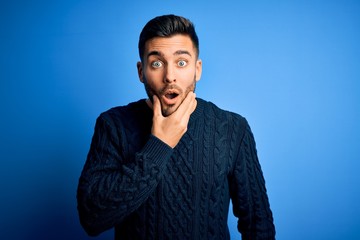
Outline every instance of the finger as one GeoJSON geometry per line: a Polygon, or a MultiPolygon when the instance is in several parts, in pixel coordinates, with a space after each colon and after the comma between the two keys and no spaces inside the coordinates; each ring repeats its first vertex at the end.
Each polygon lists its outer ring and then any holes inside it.
{"type": "Polygon", "coordinates": [[[182,115],[186,114],[189,108],[191,108],[191,103],[195,98],[195,96],[193,92],[189,92],[175,113],[179,114],[177,115],[182,115]]]}
{"type": "Polygon", "coordinates": [[[185,104],[183,105],[185,106],[184,110],[186,110],[183,112],[189,115],[194,111],[196,104],[196,96],[194,92],[189,92],[185,100],[186,100],[185,104]]]}
{"type": "Polygon", "coordinates": [[[196,109],[197,104],[196,95],[197,94],[193,93],[193,98],[192,96],[190,100],[189,107],[185,110],[187,110],[186,113],[187,114],[190,116],[192,112],[196,109]]]}
{"type": "Polygon", "coordinates": [[[192,102],[192,112],[196,109],[197,105],[196,95],[195,93],[194,98],[192,102]]]}

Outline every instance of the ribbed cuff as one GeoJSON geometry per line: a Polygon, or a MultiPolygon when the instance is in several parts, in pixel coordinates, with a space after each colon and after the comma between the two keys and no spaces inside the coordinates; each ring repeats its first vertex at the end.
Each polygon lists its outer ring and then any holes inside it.
{"type": "Polygon", "coordinates": [[[160,166],[164,165],[171,156],[173,152],[173,149],[168,145],[153,135],[150,135],[148,142],[147,142],[143,148],[142,153],[145,155],[147,159],[152,159],[154,163],[160,166]]]}

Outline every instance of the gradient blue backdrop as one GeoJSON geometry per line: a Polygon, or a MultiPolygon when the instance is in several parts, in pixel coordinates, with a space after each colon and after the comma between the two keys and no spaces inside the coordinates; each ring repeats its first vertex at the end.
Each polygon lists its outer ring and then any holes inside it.
{"type": "MultiPolygon", "coordinates": [[[[170,13],[183,15],[195,22],[200,40],[201,56],[203,63],[203,76],[197,87],[197,96],[212,101],[221,107],[241,114],[248,119],[255,135],[277,229],[277,239],[284,240],[323,239],[360,239],[360,174],[360,1],[212,1],[77,1],[29,1],[9,0],[0,2],[0,102],[1,106],[0,131],[0,239],[89,239],[80,226],[77,215],[75,196],[78,178],[87,154],[96,117],[106,109],[145,97],[143,87],[137,77],[136,64],[138,60],[137,43],[139,33],[146,22],[154,16],[170,13]]],[[[236,235],[236,221],[230,216],[229,224],[234,240],[236,235]]],[[[108,231],[96,239],[112,239],[112,231],[108,231]]]]}

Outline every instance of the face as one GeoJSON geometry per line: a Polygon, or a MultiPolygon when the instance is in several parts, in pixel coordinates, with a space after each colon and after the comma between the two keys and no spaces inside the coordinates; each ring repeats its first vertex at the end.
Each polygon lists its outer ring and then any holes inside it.
{"type": "Polygon", "coordinates": [[[137,64],[140,81],[144,83],[145,89],[150,100],[152,100],[153,95],[155,95],[160,99],[163,116],[168,116],[175,112],[190,91],[194,91],[196,83],[201,78],[202,65],[201,60],[198,59],[196,50],[189,36],[179,34],[169,37],[156,37],[146,42],[143,60],[144,61],[137,64]]]}

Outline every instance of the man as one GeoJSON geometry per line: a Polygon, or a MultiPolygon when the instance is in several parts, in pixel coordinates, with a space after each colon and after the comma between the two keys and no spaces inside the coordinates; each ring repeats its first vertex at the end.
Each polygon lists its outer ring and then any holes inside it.
{"type": "Polygon", "coordinates": [[[193,24],[185,18],[172,15],[165,15],[153,19],[146,24],[140,35],[139,44],[139,52],[141,61],[137,63],[139,79],[144,84],[148,99],[113,108],[101,114],[97,120],[90,150],[79,181],[77,196],[80,221],[87,233],[94,236],[110,228],[115,228],[115,239],[230,239],[227,223],[230,198],[233,204],[233,213],[238,219],[238,229],[244,239],[274,239],[275,231],[272,214],[270,209],[263,176],[257,156],[254,139],[249,126],[244,118],[237,114],[222,110],[211,103],[196,97],[194,92],[196,83],[201,77],[202,63],[199,57],[199,43],[193,24]]]}

